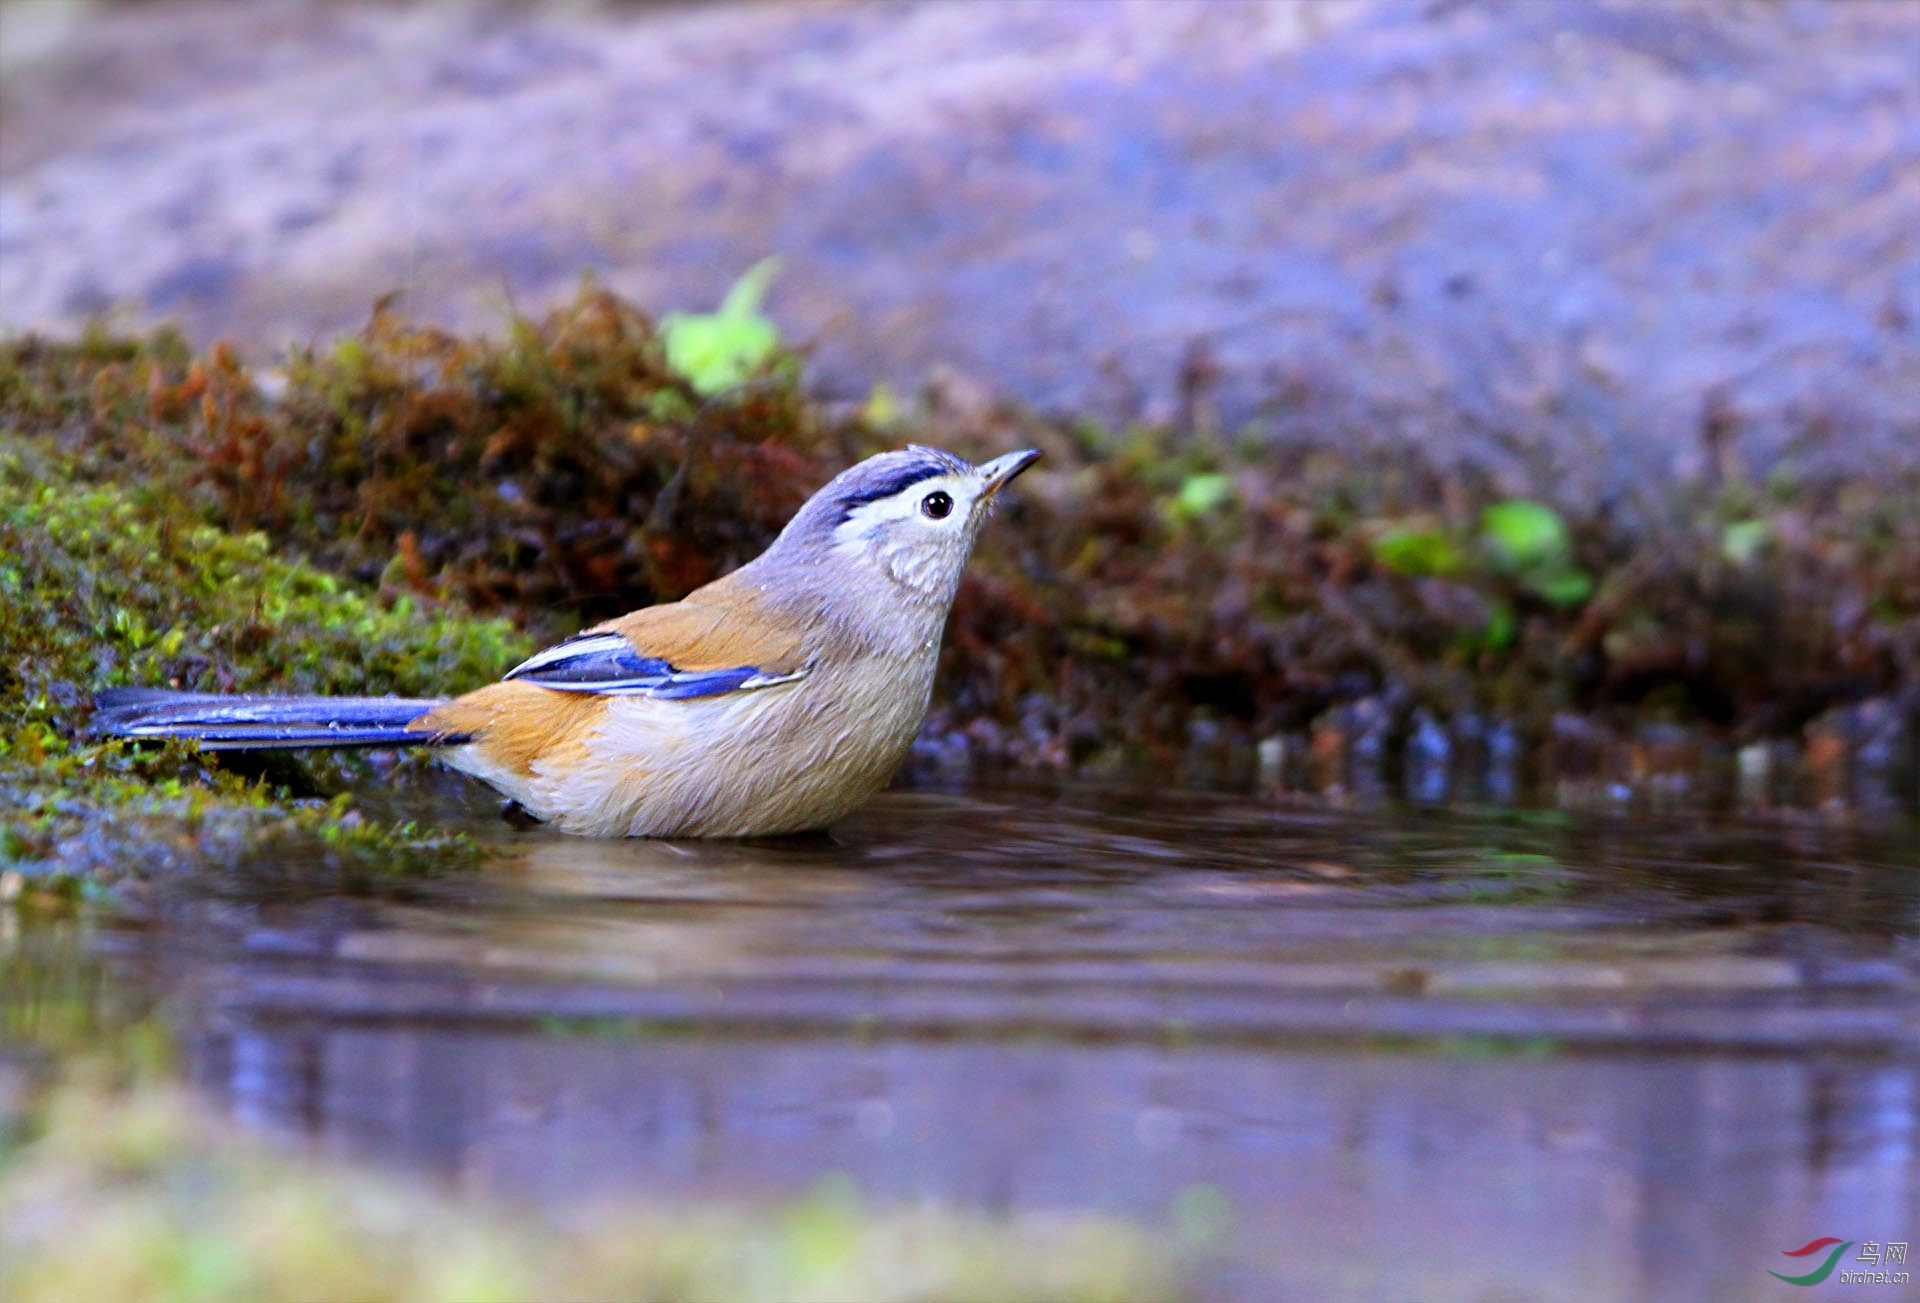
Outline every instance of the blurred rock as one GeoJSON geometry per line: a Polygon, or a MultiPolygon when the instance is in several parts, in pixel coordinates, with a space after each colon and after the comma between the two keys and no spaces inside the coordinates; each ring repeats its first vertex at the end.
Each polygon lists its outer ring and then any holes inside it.
{"type": "Polygon", "coordinates": [[[1920,324],[1920,6],[1511,0],[1473,5],[1380,0],[1275,5],[1100,3],[556,8],[156,2],[118,8],[8,5],[0,167],[0,325],[64,330],[119,304],[260,349],[357,325],[376,296],[399,288],[417,311],[467,326],[566,296],[584,270],[659,308],[709,303],[765,252],[786,255],[771,308],[796,339],[814,341],[821,385],[854,396],[878,379],[915,387],[938,365],[1040,408],[1231,427],[1255,417],[1281,437],[1416,441],[1520,477],[1553,473],[1572,502],[1653,474],[1856,473],[1919,454],[1920,324]]]}

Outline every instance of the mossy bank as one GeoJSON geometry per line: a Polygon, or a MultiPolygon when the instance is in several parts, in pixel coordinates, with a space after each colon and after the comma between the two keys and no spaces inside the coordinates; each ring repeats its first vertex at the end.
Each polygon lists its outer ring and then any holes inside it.
{"type": "Polygon", "coordinates": [[[1822,478],[1787,461],[1761,480],[1726,466],[1700,482],[1644,485],[1580,514],[1557,502],[1551,463],[1487,473],[1435,463],[1409,447],[1357,448],[1174,428],[1109,431],[1044,420],[954,391],[823,404],[743,294],[719,314],[667,323],[591,288],[565,308],[486,338],[450,337],[378,309],[363,332],[256,370],[223,344],[196,352],[175,336],[17,339],[0,348],[0,731],[10,815],[0,853],[20,873],[123,876],[176,853],[219,856],[271,833],[333,856],[440,862],[471,852],[458,833],[401,829],[331,802],[216,771],[184,751],[141,755],[83,740],[90,693],[108,685],[437,694],[484,683],[532,645],[616,612],[679,596],[758,552],[812,489],[851,459],[914,439],[981,456],[1031,442],[1048,452],[987,536],[954,617],[919,772],[1179,773],[1184,779],[1249,781],[1265,742],[1292,738],[1334,751],[1364,731],[1388,759],[1424,738],[1480,739],[1492,722],[1543,754],[1578,720],[1624,732],[1677,726],[1726,749],[1803,736],[1865,703],[1909,751],[1920,660],[1920,483],[1822,478]]]}
{"type": "Polygon", "coordinates": [[[278,555],[264,536],[232,534],[184,515],[165,485],[131,489],[87,480],[41,443],[0,435],[0,762],[0,876],[4,894],[90,890],[137,882],[167,870],[215,870],[290,861],[321,877],[336,872],[387,874],[469,862],[476,847],[458,831],[368,817],[312,767],[280,783],[216,767],[184,747],[136,748],[90,740],[84,731],[92,691],[120,683],[338,692],[439,692],[447,685],[483,683],[527,644],[505,621],[469,616],[441,603],[403,597],[389,602],[308,564],[278,555]]]}

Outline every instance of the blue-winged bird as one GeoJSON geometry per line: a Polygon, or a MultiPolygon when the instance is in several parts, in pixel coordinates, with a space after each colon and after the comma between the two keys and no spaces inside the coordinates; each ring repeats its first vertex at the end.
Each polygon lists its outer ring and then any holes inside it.
{"type": "Polygon", "coordinates": [[[536,818],[566,832],[592,836],[725,837],[770,835],[823,828],[853,810],[889,780],[918,730],[927,709],[942,630],[965,565],[997,493],[1039,456],[1034,450],[1011,453],[977,466],[942,451],[917,446],[872,457],[841,473],[808,501],[761,556],[677,602],[649,607],[587,630],[531,657],[496,683],[453,699],[269,697],[119,689],[98,694],[96,732],[133,738],[191,737],[210,749],[420,745],[440,748],[447,763],[490,784],[536,818]]]}

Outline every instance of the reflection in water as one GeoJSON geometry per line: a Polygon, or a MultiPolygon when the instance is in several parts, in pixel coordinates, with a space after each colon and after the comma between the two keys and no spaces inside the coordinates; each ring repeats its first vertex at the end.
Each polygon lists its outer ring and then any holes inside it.
{"type": "Polygon", "coordinates": [[[1745,1299],[1770,1252],[1833,1225],[1894,1239],[1914,1222],[1915,1108],[1912,1065],[1799,1063],[1720,1056],[1555,1059],[1449,1058],[1390,1052],[811,1041],[631,1040],[385,1028],[248,1028],[202,1045],[197,1065],[246,1117],[314,1135],[331,1147],[424,1168],[465,1187],[563,1207],[606,1195],[771,1194],[804,1186],[827,1170],[846,1173],[875,1198],[957,1202],[982,1208],[1081,1206],[1161,1218],[1181,1190],[1202,1182],[1230,1193],[1248,1267],[1285,1275],[1305,1298],[1407,1296],[1436,1280],[1504,1287],[1515,1297],[1745,1299]]]}
{"type": "Polygon", "coordinates": [[[1101,800],[986,802],[902,796],[885,799],[831,839],[770,845],[594,844],[528,834],[494,870],[405,902],[255,904],[235,934],[184,957],[162,944],[155,962],[187,996],[182,1028],[191,1075],[245,1119],[356,1156],[374,1156],[567,1215],[614,1196],[775,1195],[840,1171],[879,1199],[1110,1210],[1160,1220],[1197,1186],[1225,1194],[1237,1226],[1212,1285],[1222,1294],[1264,1298],[1751,1298],[1782,1250],[1823,1234],[1899,1240],[1919,1221],[1916,965],[1920,851],[1909,830],[1602,824],[1552,816],[1347,818],[1190,798],[1157,809],[1101,800]]]}

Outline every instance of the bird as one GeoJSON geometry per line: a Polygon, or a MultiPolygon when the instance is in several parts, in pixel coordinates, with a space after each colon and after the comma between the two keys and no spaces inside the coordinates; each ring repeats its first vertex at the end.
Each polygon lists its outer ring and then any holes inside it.
{"type": "Polygon", "coordinates": [[[445,763],[492,786],[522,812],[560,832],[592,837],[745,838],[819,831],[853,811],[889,781],[918,733],[929,705],[944,627],[966,565],[1000,491],[1041,456],[1031,448],[974,464],[946,451],[912,444],[856,462],[814,493],[761,555],[675,602],[654,605],[596,625],[534,654],[491,684],[451,699],[235,695],[122,688],[95,694],[94,733],[132,739],[188,738],[213,751],[311,747],[430,746],[445,763]]]}

